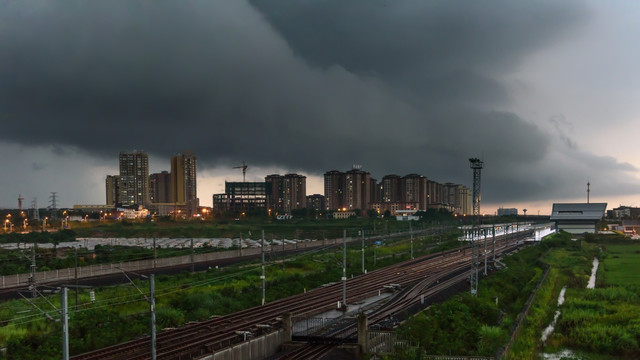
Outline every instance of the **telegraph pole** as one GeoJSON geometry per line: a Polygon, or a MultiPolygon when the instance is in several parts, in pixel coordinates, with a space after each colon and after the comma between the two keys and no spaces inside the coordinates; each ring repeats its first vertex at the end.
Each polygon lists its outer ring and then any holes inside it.
{"type": "Polygon", "coordinates": [[[414,255],[413,240],[413,232],[412,227],[411,220],[409,221],[410,229],[410,236],[411,248],[410,252],[411,256],[411,259],[414,259],[414,255]]]}
{"type": "Polygon", "coordinates": [[[68,297],[67,291],[68,291],[67,287],[62,287],[61,298],[61,307],[62,335],[62,360],[69,360],[69,339],[68,316],[68,297]]]}
{"type": "Polygon", "coordinates": [[[74,246],[74,257],[75,267],[74,272],[75,276],[75,283],[76,287],[75,288],[75,307],[77,310],[78,302],[78,275],[77,250],[77,246],[74,246]]]}
{"type": "MultiPolygon", "coordinates": [[[[493,229],[493,237],[492,244],[493,250],[492,248],[493,258],[493,262],[495,263],[495,256],[496,258],[495,250],[495,235],[496,231],[495,224],[494,222],[493,229]]],[[[495,264],[493,265],[495,266],[495,264]]]]}
{"type": "Polygon", "coordinates": [[[156,328],[155,305],[155,289],[154,274],[151,274],[149,280],[150,294],[149,298],[150,308],[150,315],[151,337],[151,354],[152,360],[156,360],[156,328]]]}
{"type": "Polygon", "coordinates": [[[190,243],[191,252],[190,255],[191,269],[191,273],[193,273],[195,272],[194,263],[194,242],[193,238],[191,238],[190,243]]]}
{"type": "Polygon", "coordinates": [[[262,305],[266,304],[265,303],[265,295],[266,291],[265,282],[265,268],[264,247],[264,230],[262,230],[261,249],[261,268],[262,272],[260,277],[262,282],[262,305]]]}
{"type": "Polygon", "coordinates": [[[153,240],[153,249],[154,257],[153,264],[153,268],[155,271],[157,264],[157,256],[156,243],[156,239],[154,235],[153,240]]]}
{"type": "Polygon", "coordinates": [[[364,275],[365,271],[365,244],[364,229],[360,230],[362,231],[362,272],[364,275]]]}
{"type": "Polygon", "coordinates": [[[484,274],[486,277],[487,273],[487,228],[483,229],[484,241],[484,253],[485,257],[484,262],[484,274]]]}
{"type": "Polygon", "coordinates": [[[347,307],[346,298],[346,279],[347,281],[346,272],[346,230],[347,229],[343,230],[343,274],[342,278],[343,286],[343,305],[345,308],[345,312],[346,310],[346,305],[347,307]]]}

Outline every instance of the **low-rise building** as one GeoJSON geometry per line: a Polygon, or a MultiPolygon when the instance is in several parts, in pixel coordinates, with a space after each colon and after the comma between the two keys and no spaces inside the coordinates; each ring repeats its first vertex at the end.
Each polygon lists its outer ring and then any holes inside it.
{"type": "Polygon", "coordinates": [[[607,204],[605,203],[554,203],[552,209],[550,220],[555,222],[556,231],[562,230],[574,234],[593,233],[597,233],[597,223],[603,218],[607,204]]]}

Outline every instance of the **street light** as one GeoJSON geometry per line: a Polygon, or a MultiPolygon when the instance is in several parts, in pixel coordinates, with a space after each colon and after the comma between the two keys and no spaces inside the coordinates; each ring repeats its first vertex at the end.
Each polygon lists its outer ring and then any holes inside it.
{"type": "Polygon", "coordinates": [[[46,228],[48,217],[45,217],[43,221],[43,227],[42,231],[45,231],[46,229],[46,228]]]}

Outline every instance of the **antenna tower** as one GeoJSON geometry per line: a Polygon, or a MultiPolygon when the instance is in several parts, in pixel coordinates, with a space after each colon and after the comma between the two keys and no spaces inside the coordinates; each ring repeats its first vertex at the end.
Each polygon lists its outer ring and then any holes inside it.
{"type": "Polygon", "coordinates": [[[31,203],[32,213],[32,218],[35,220],[39,220],[39,211],[37,205],[37,198],[34,197],[31,203]]]}
{"type": "Polygon", "coordinates": [[[51,194],[49,198],[49,202],[50,204],[49,208],[51,212],[51,218],[52,220],[57,219],[57,192],[51,192],[51,194]]]}
{"type": "Polygon", "coordinates": [[[587,203],[591,202],[590,201],[590,183],[588,179],[587,188],[587,203]]]}
{"type": "Polygon", "coordinates": [[[477,296],[478,278],[478,271],[479,261],[480,245],[479,241],[480,233],[480,213],[481,191],[481,171],[483,167],[483,161],[476,158],[470,158],[469,160],[471,169],[473,170],[473,216],[474,214],[471,238],[471,246],[472,250],[471,261],[471,270],[470,279],[471,287],[470,291],[473,296],[477,296]],[[478,239],[473,239],[476,235],[478,239]]]}

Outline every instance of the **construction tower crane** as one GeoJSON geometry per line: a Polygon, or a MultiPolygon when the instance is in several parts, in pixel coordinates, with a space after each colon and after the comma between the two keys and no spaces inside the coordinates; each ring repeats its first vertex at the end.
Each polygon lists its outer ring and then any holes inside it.
{"type": "Polygon", "coordinates": [[[232,167],[234,168],[232,169],[242,169],[243,177],[243,182],[246,182],[246,171],[248,167],[245,163],[244,160],[241,166],[232,167]]]}

